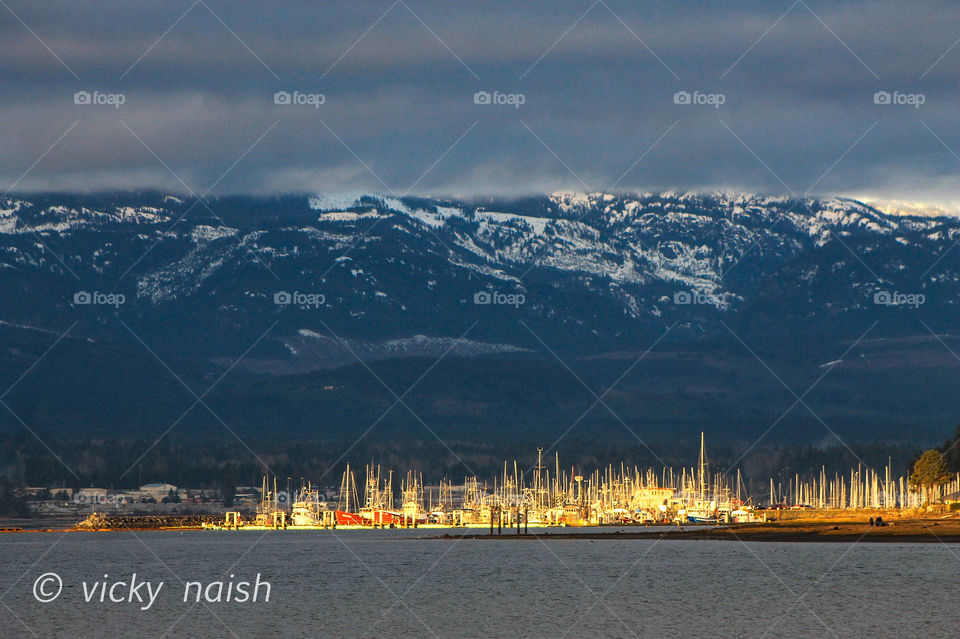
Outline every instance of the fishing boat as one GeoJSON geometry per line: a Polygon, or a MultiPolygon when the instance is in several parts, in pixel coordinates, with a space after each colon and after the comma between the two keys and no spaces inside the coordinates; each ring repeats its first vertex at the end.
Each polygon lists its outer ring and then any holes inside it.
{"type": "Polygon", "coordinates": [[[301,527],[323,527],[325,522],[324,513],[329,511],[327,502],[321,499],[320,491],[309,484],[299,491],[292,504],[291,511],[291,521],[293,526],[301,527]]]}
{"type": "Polygon", "coordinates": [[[350,469],[348,462],[342,479],[338,503],[338,507],[335,513],[336,519],[336,523],[338,527],[360,527],[365,526],[363,517],[357,512],[351,510],[357,504],[356,491],[356,486],[354,476],[350,469]]]}
{"type": "Polygon", "coordinates": [[[423,508],[422,479],[415,471],[409,471],[406,480],[402,486],[402,506],[399,514],[401,519],[401,525],[410,526],[418,526],[428,523],[428,514],[423,508]]]}
{"type": "Polygon", "coordinates": [[[721,518],[719,514],[716,510],[712,510],[708,508],[697,508],[684,511],[687,523],[702,525],[717,525],[721,523],[721,518]]]}
{"type": "Polygon", "coordinates": [[[283,497],[281,500],[281,494],[277,489],[276,478],[273,479],[273,489],[269,490],[266,474],[263,478],[261,493],[261,497],[254,520],[256,526],[275,528],[284,527],[289,523],[288,514],[284,509],[286,501],[286,493],[283,493],[283,497]]]}

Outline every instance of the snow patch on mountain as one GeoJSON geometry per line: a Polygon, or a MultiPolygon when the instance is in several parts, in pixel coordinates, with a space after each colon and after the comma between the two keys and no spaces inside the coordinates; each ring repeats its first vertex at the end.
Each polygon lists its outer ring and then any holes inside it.
{"type": "MultiPolygon", "coordinates": [[[[252,233],[243,237],[240,242],[216,243],[205,241],[196,242],[193,248],[181,259],[140,277],[137,282],[137,296],[158,303],[171,301],[200,289],[205,281],[220,270],[231,259],[245,248],[249,249],[259,234],[252,233]]],[[[231,237],[231,234],[222,235],[217,233],[201,232],[201,236],[231,237]]]]}
{"type": "Polygon", "coordinates": [[[354,222],[361,219],[370,218],[375,218],[379,217],[378,213],[370,211],[360,213],[347,211],[325,211],[318,217],[318,221],[323,222],[354,222]]]}
{"type": "Polygon", "coordinates": [[[194,243],[210,242],[227,237],[235,237],[240,231],[235,228],[224,226],[213,227],[205,225],[199,225],[191,229],[191,238],[194,243]]]}
{"type": "Polygon", "coordinates": [[[364,195],[363,193],[342,193],[338,194],[319,194],[312,196],[308,199],[308,205],[311,209],[319,211],[334,211],[348,209],[354,207],[364,195]]]}
{"type": "Polygon", "coordinates": [[[375,350],[388,352],[391,356],[434,353],[440,354],[447,352],[454,356],[472,356],[484,354],[529,352],[527,349],[508,344],[490,343],[471,340],[467,338],[436,337],[420,334],[378,342],[362,342],[351,340],[341,340],[310,329],[298,329],[297,334],[303,337],[339,346],[345,345],[352,351],[368,351],[375,350]]]}
{"type": "Polygon", "coordinates": [[[474,216],[481,221],[481,227],[485,229],[492,225],[508,225],[513,226],[520,225],[529,229],[538,235],[542,235],[548,224],[555,221],[549,218],[533,217],[508,213],[481,211],[477,211],[474,216]]]}
{"type": "Polygon", "coordinates": [[[165,222],[170,220],[170,216],[162,209],[155,207],[139,207],[123,206],[113,208],[113,216],[120,221],[128,223],[145,224],[151,224],[165,222]]]}
{"type": "Polygon", "coordinates": [[[19,220],[16,214],[19,207],[10,208],[4,208],[0,209],[0,233],[5,234],[11,234],[16,232],[19,220]]]}

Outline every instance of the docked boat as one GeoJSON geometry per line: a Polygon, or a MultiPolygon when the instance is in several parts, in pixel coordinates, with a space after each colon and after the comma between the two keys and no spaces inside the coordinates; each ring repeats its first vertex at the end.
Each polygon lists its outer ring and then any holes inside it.
{"type": "Polygon", "coordinates": [[[323,527],[326,521],[324,513],[329,513],[331,509],[326,501],[321,498],[320,491],[309,485],[299,491],[291,506],[291,522],[293,526],[312,527],[323,527]]]}
{"type": "Polygon", "coordinates": [[[686,522],[691,524],[702,525],[718,525],[722,522],[719,514],[716,510],[702,509],[691,509],[685,511],[686,522]]]}
{"type": "Polygon", "coordinates": [[[356,490],[356,485],[353,473],[351,472],[349,463],[347,463],[341,484],[338,503],[338,507],[335,513],[336,523],[337,527],[356,526],[364,526],[364,519],[359,513],[352,510],[357,505],[356,490]]]}

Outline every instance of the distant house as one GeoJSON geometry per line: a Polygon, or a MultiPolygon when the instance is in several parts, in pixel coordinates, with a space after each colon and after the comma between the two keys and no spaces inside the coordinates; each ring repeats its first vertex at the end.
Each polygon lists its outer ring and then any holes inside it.
{"type": "Polygon", "coordinates": [[[142,498],[152,498],[159,502],[165,497],[169,495],[172,491],[175,495],[178,491],[178,487],[174,485],[166,483],[151,483],[139,487],[139,490],[142,498]]]}
{"type": "Polygon", "coordinates": [[[257,502],[260,498],[260,489],[255,487],[245,486],[237,486],[235,489],[235,494],[234,498],[235,502],[257,502]]]}
{"type": "MultiPolygon", "coordinates": [[[[960,504],[960,490],[949,494],[943,495],[940,500],[943,503],[952,506],[956,504],[960,504]]],[[[952,508],[956,510],[956,507],[952,508]]]]}

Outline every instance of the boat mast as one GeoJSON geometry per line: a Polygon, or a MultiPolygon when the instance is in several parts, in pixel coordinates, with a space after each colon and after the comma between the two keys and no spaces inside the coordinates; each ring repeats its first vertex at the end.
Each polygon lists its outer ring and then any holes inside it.
{"type": "Polygon", "coordinates": [[[708,481],[707,474],[707,464],[705,452],[704,434],[702,430],[698,466],[698,487],[699,499],[704,502],[707,490],[706,483],[708,481]]]}

